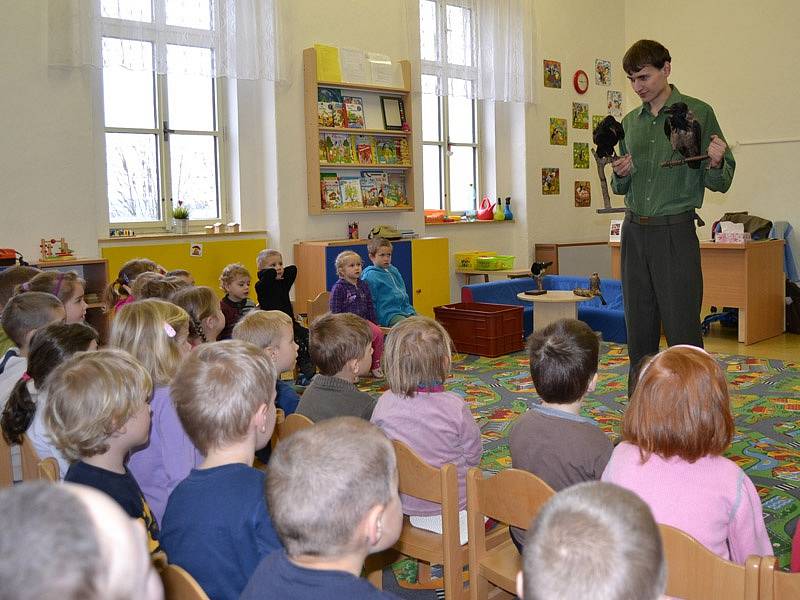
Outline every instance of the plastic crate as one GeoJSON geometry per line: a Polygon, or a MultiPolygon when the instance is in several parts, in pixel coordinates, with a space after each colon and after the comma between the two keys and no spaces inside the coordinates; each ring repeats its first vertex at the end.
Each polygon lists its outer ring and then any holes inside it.
{"type": "Polygon", "coordinates": [[[476,268],[479,270],[500,270],[513,269],[515,257],[508,255],[496,255],[494,256],[478,256],[476,259],[476,268]]]}
{"type": "Polygon", "coordinates": [[[476,260],[479,257],[495,256],[496,252],[486,251],[465,251],[461,252],[454,253],[456,268],[463,269],[473,270],[477,269],[476,260]]]}
{"type": "Polygon", "coordinates": [[[491,357],[495,357],[516,352],[524,348],[523,327],[523,308],[519,306],[483,303],[456,303],[433,308],[435,317],[449,333],[457,352],[491,357]]]}

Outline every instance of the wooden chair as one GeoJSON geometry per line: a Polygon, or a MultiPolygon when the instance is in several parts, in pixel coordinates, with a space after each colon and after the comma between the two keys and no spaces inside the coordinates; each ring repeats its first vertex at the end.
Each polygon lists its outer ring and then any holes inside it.
{"type": "Polygon", "coordinates": [[[163,567],[159,571],[165,594],[165,600],[209,600],[208,596],[196,581],[189,573],[179,566],[171,564],[161,566],[163,567]]]}
{"type": "Polygon", "coordinates": [[[285,414],[282,408],[276,408],[276,417],[275,426],[271,437],[270,444],[272,450],[274,450],[279,440],[279,427],[283,425],[285,421],[285,414]]]}
{"type": "MultiPolygon", "coordinates": [[[[21,457],[21,469],[22,481],[44,479],[48,478],[39,470],[40,460],[32,444],[26,435],[22,435],[22,443],[18,446],[21,457]]],[[[9,445],[1,433],[0,436],[0,487],[5,487],[13,485],[14,479],[12,460],[12,445],[9,445]]],[[[59,470],[56,462],[56,481],[58,477],[59,470]]]]}
{"type": "Polygon", "coordinates": [[[761,558],[759,572],[759,596],[760,600],[787,600],[800,598],[800,573],[788,573],[777,569],[777,559],[773,556],[766,556],[761,558]]]}
{"type": "Polygon", "coordinates": [[[306,416],[294,413],[287,416],[282,423],[276,425],[277,435],[278,442],[279,442],[297,431],[313,426],[314,423],[306,416]]]}
{"type": "Polygon", "coordinates": [[[46,480],[54,483],[60,481],[60,470],[59,465],[56,459],[51,456],[40,461],[37,466],[39,477],[39,479],[46,480]]]}
{"type": "Polygon", "coordinates": [[[329,312],[329,307],[330,293],[327,291],[323,291],[317,295],[317,297],[312,300],[308,300],[307,305],[307,325],[310,326],[313,321],[317,318],[328,312],[329,312]]]}
{"type": "Polygon", "coordinates": [[[488,517],[505,524],[527,529],[541,508],[555,493],[547,484],[531,473],[517,469],[507,469],[487,479],[479,468],[473,468],[468,471],[467,484],[467,497],[470,550],[469,554],[470,576],[470,600],[488,599],[490,583],[511,594],[516,594],[516,576],[521,567],[521,556],[509,536],[503,543],[493,548],[487,542],[483,517],[488,517]]]}
{"type": "Polygon", "coordinates": [[[687,533],[662,523],[659,527],[661,533],[668,570],[666,595],[688,600],[697,600],[715,598],[730,600],[757,600],[759,596],[759,585],[761,556],[749,556],[744,566],[725,560],[712,552],[687,533]]]}

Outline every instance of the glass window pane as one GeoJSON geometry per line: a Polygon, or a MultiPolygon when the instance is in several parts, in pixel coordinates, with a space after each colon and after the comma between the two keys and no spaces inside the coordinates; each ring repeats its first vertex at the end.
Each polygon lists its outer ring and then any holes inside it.
{"type": "Polygon", "coordinates": [[[109,219],[112,223],[139,221],[154,221],[160,219],[160,208],[157,169],[158,162],[156,136],[151,134],[106,133],[106,154],[109,219]]]}
{"type": "Polygon", "coordinates": [[[439,59],[438,44],[438,31],[436,15],[436,2],[433,0],[420,0],[420,28],[421,60],[437,61],[439,59]]]}
{"type": "Polygon", "coordinates": [[[107,127],[155,128],[155,102],[152,43],[112,38],[102,38],[103,64],[103,80],[105,123],[107,127]]]}
{"type": "Polygon", "coordinates": [[[457,143],[475,143],[475,132],[474,101],[463,97],[450,96],[448,99],[448,130],[450,142],[457,143]]]}
{"type": "Polygon", "coordinates": [[[423,145],[423,175],[424,209],[443,209],[442,194],[441,164],[440,147],[433,145],[423,145]]]}
{"type": "Polygon", "coordinates": [[[207,48],[167,45],[167,56],[169,71],[167,78],[169,127],[173,129],[212,131],[214,127],[214,110],[213,81],[211,74],[212,51],[207,48]]]}
{"type": "Polygon", "coordinates": [[[213,136],[181,135],[172,134],[169,139],[172,189],[172,200],[175,205],[179,199],[190,208],[190,219],[215,219],[219,217],[218,203],[216,141],[213,136]]]}
{"type": "Polygon", "coordinates": [[[208,30],[211,30],[211,6],[209,0],[166,0],[166,21],[168,25],[208,30]]]}
{"type": "Polygon", "coordinates": [[[471,9],[454,6],[448,4],[446,10],[447,44],[447,61],[452,64],[468,66],[472,66],[472,34],[471,9]]]}
{"type": "Polygon", "coordinates": [[[423,74],[422,79],[422,137],[423,141],[442,141],[441,132],[441,107],[440,98],[435,92],[437,77],[423,74]]]}
{"type": "Polygon", "coordinates": [[[142,22],[152,22],[152,15],[151,0],[101,0],[101,16],[142,22]]]}
{"type": "Polygon", "coordinates": [[[450,172],[449,170],[450,211],[457,212],[475,209],[475,177],[476,167],[475,160],[476,156],[475,149],[471,147],[451,147],[451,154],[449,158],[450,172]]]}

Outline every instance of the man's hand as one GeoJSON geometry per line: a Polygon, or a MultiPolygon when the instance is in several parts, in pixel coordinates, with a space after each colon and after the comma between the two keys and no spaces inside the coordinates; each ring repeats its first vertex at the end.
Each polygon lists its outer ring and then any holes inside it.
{"type": "Polygon", "coordinates": [[[631,172],[633,162],[630,153],[618,158],[611,162],[614,173],[619,177],[627,177],[631,172]]]}
{"type": "Polygon", "coordinates": [[[707,151],[710,161],[710,168],[719,168],[722,163],[727,146],[724,140],[723,140],[716,135],[712,135],[710,144],[707,151]]]}

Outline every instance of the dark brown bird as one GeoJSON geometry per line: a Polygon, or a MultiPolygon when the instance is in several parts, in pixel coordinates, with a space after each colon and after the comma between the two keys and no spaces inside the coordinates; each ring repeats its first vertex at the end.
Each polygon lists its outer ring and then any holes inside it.
{"type": "Polygon", "coordinates": [[[598,158],[610,158],[615,156],[615,147],[625,136],[623,127],[613,116],[608,115],[599,123],[593,135],[593,140],[597,147],[596,152],[598,158]]]}
{"type": "MultiPolygon", "coordinates": [[[[685,103],[678,102],[662,109],[667,116],[664,125],[664,131],[672,146],[673,150],[679,153],[686,159],[700,156],[701,128],[694,115],[685,103]]],[[[685,162],[689,167],[695,169],[700,167],[700,159],[685,162]]]]}

